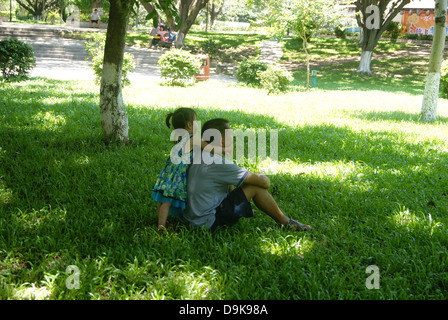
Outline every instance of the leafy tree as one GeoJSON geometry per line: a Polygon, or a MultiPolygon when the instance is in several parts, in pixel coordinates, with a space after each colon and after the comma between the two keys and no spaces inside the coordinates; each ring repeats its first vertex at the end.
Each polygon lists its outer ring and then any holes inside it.
{"type": "Polygon", "coordinates": [[[281,0],[267,0],[267,4],[269,9],[269,14],[265,20],[271,27],[274,33],[281,39],[287,30],[294,32],[302,39],[302,47],[306,54],[307,70],[307,88],[309,88],[310,80],[310,65],[309,48],[308,44],[312,36],[320,29],[324,26],[332,25],[336,21],[339,16],[337,12],[336,3],[332,0],[294,0],[285,2],[281,0]]]}
{"type": "MultiPolygon", "coordinates": [[[[67,17],[65,12],[67,7],[72,4],[80,7],[80,2],[90,1],[92,0],[16,0],[18,4],[32,15],[37,20],[41,19],[44,14],[50,12],[59,16],[65,21],[67,17]]],[[[0,3],[7,1],[8,3],[8,11],[9,9],[9,0],[2,0],[0,3]]]]}
{"type": "Polygon", "coordinates": [[[195,21],[200,11],[205,8],[209,0],[180,0],[176,1],[170,0],[155,0],[148,4],[148,2],[144,0],[140,0],[148,12],[148,18],[152,18],[156,16],[165,16],[168,24],[171,30],[181,32],[185,37],[188,32],[195,21]],[[176,16],[172,13],[176,11],[176,16]],[[177,7],[175,4],[177,1],[177,7]]]}
{"type": "Polygon", "coordinates": [[[386,30],[388,26],[391,22],[410,0],[356,0],[355,4],[356,8],[356,16],[358,24],[361,30],[362,36],[361,42],[362,46],[361,58],[358,72],[361,73],[371,74],[371,61],[373,52],[381,36],[386,30]]]}
{"type": "Polygon", "coordinates": [[[59,0],[42,0],[38,1],[34,0],[16,0],[19,5],[21,6],[30,13],[31,13],[36,20],[39,20],[43,14],[43,13],[52,8],[60,6],[59,5],[59,0]]]}
{"type": "Polygon", "coordinates": [[[217,16],[222,12],[225,2],[225,0],[210,0],[210,1],[208,4],[208,8],[207,8],[209,16],[210,16],[210,25],[213,26],[214,26],[217,16]]]}

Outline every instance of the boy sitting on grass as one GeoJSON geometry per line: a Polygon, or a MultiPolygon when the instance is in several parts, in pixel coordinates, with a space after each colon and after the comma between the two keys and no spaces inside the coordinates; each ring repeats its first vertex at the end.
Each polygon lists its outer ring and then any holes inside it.
{"type": "Polygon", "coordinates": [[[201,155],[201,161],[197,165],[194,160],[188,169],[187,192],[187,201],[186,210],[181,214],[180,219],[183,223],[190,224],[194,226],[205,226],[214,231],[217,227],[236,224],[241,217],[253,217],[253,210],[249,201],[253,201],[256,207],[271,217],[275,222],[295,231],[302,231],[311,230],[310,226],[288,218],[281,210],[269,192],[270,182],[267,176],[251,172],[238,166],[217,154],[212,155],[206,150],[211,150],[214,145],[226,149],[233,141],[233,134],[226,119],[212,119],[203,124],[202,131],[202,139],[210,143],[210,149],[205,148],[201,155]],[[208,129],[213,129],[220,134],[207,138],[208,129]],[[203,161],[208,157],[213,158],[214,162],[208,164],[203,161]],[[229,186],[235,186],[231,192],[229,192],[229,186]]]}

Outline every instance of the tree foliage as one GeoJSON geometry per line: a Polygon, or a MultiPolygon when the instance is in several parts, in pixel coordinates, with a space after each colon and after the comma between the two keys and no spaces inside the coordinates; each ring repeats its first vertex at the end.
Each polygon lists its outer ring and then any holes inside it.
{"type": "Polygon", "coordinates": [[[35,65],[36,61],[33,48],[28,44],[16,39],[4,39],[0,41],[0,69],[5,79],[20,78],[26,77],[27,75],[35,65]]]}
{"type": "Polygon", "coordinates": [[[19,5],[21,6],[30,13],[32,14],[35,19],[40,19],[43,13],[50,9],[58,6],[59,4],[59,0],[42,0],[38,1],[34,0],[16,0],[19,5]]]}
{"type": "Polygon", "coordinates": [[[179,49],[172,49],[160,57],[158,64],[160,67],[161,76],[167,79],[171,79],[170,84],[172,85],[177,83],[181,80],[187,80],[192,78],[195,74],[199,73],[202,64],[201,60],[193,56],[190,52],[179,49]]]}
{"type": "Polygon", "coordinates": [[[200,11],[205,8],[209,0],[181,0],[177,1],[171,0],[154,0],[150,1],[144,0],[140,0],[148,12],[147,19],[153,19],[156,26],[157,22],[157,18],[164,16],[171,30],[180,32],[186,35],[195,21],[200,11]]]}
{"type": "Polygon", "coordinates": [[[378,42],[382,34],[384,33],[391,22],[410,0],[356,0],[355,4],[356,10],[356,18],[362,34],[362,38],[361,42],[362,48],[362,56],[358,72],[361,72],[370,74],[370,64],[372,53],[378,42]],[[366,62],[365,59],[369,59],[366,62]]]}
{"type": "Polygon", "coordinates": [[[266,22],[271,26],[272,33],[279,39],[282,39],[287,30],[292,32],[299,36],[302,40],[302,47],[306,54],[307,58],[307,89],[310,82],[309,75],[310,71],[309,50],[308,43],[313,35],[323,27],[333,25],[339,17],[338,10],[335,1],[331,0],[294,0],[285,2],[281,0],[267,0],[266,3],[269,9],[269,13],[266,18],[266,22]]]}

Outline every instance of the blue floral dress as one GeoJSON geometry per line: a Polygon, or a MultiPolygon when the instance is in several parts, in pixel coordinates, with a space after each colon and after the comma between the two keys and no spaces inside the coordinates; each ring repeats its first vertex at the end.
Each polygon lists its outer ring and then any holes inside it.
{"type": "Polygon", "coordinates": [[[186,209],[187,193],[187,170],[192,161],[193,152],[191,152],[184,154],[183,150],[185,145],[189,142],[192,135],[187,135],[177,142],[171,151],[170,157],[166,160],[166,164],[158,176],[151,195],[153,200],[157,202],[167,203],[171,203],[169,214],[173,216],[178,216],[186,209]]]}

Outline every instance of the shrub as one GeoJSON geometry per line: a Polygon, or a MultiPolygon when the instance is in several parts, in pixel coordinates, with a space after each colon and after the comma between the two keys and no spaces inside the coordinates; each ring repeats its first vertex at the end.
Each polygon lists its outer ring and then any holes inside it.
{"type": "Polygon", "coordinates": [[[444,60],[441,66],[441,73],[440,88],[441,96],[446,99],[448,99],[448,60],[444,60]]]}
{"type": "Polygon", "coordinates": [[[202,42],[200,45],[201,48],[204,53],[208,55],[211,59],[217,59],[222,49],[218,42],[216,41],[212,38],[208,38],[207,40],[202,42]]]}
{"type": "Polygon", "coordinates": [[[261,82],[261,86],[268,91],[268,95],[272,93],[277,94],[286,91],[289,83],[293,80],[292,74],[278,65],[273,64],[268,66],[268,68],[264,71],[259,72],[259,77],[261,82]]]}
{"type": "Polygon", "coordinates": [[[200,59],[196,58],[190,53],[181,49],[172,49],[161,56],[158,62],[160,69],[162,77],[171,79],[170,84],[173,85],[181,80],[187,80],[192,78],[195,74],[199,73],[202,62],[200,59]]]}
{"type": "Polygon", "coordinates": [[[36,64],[36,60],[34,56],[34,51],[32,47],[28,44],[16,39],[5,39],[0,41],[0,67],[3,75],[5,79],[17,78],[21,78],[26,77],[31,70],[36,64]]]}
{"type": "Polygon", "coordinates": [[[386,32],[385,35],[390,37],[392,40],[396,40],[399,36],[402,28],[400,23],[399,22],[391,21],[386,28],[386,32]]]}
{"type": "Polygon", "coordinates": [[[236,77],[238,81],[247,83],[248,84],[255,85],[259,86],[260,84],[259,72],[266,71],[267,69],[267,64],[258,60],[254,58],[249,58],[242,61],[238,68],[236,73],[236,77]]]}
{"type": "MultiPolygon", "coordinates": [[[[92,62],[92,66],[95,76],[94,82],[99,85],[101,81],[104,56],[105,40],[103,35],[98,34],[94,34],[90,40],[84,42],[86,50],[90,57],[92,62]]],[[[126,86],[131,83],[128,77],[128,73],[134,71],[135,65],[133,61],[134,57],[131,53],[124,53],[124,58],[122,72],[122,86],[126,86]]]]}
{"type": "Polygon", "coordinates": [[[338,38],[342,39],[346,39],[347,34],[347,30],[346,28],[342,28],[338,26],[335,29],[335,36],[338,38]]]}
{"type": "Polygon", "coordinates": [[[61,18],[61,17],[58,11],[56,10],[52,10],[54,11],[50,11],[47,15],[47,19],[52,23],[58,22],[61,18]]]}

